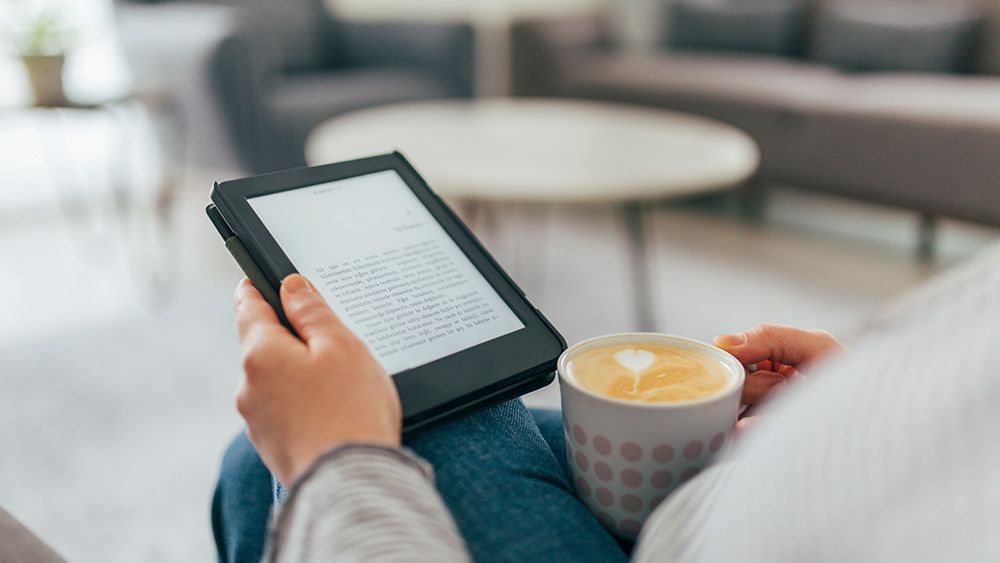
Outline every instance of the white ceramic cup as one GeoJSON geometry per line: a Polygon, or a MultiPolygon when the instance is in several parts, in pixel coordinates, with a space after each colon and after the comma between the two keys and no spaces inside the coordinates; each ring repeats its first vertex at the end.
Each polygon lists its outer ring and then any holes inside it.
{"type": "Polygon", "coordinates": [[[732,356],[719,348],[687,338],[651,333],[623,333],[587,339],[570,347],[559,358],[558,371],[567,454],[574,484],[578,495],[608,529],[620,537],[634,539],[648,516],[664,498],[682,483],[697,474],[728,440],[736,420],[745,374],[743,366],[732,356]],[[616,399],[585,389],[572,379],[567,370],[568,364],[576,354],[593,348],[634,342],[640,350],[643,343],[674,346],[697,350],[717,359],[730,373],[730,380],[723,390],[706,398],[683,402],[645,402],[616,399]]]}

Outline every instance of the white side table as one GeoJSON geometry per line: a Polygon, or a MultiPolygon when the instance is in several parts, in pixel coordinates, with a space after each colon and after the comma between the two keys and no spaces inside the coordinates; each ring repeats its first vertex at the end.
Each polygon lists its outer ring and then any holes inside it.
{"type": "Polygon", "coordinates": [[[73,229],[72,239],[90,262],[104,264],[111,260],[120,240],[128,240],[126,259],[143,263],[138,269],[150,298],[160,302],[167,297],[175,277],[169,246],[171,237],[170,208],[180,184],[179,171],[171,160],[182,145],[184,121],[178,107],[170,96],[162,92],[149,90],[131,92],[101,102],[83,103],[67,101],[57,106],[0,107],[0,146],[10,161],[10,166],[0,166],[0,184],[8,186],[11,193],[0,194],[0,211],[16,213],[20,210],[55,205],[63,216],[66,228],[73,229]]]}
{"type": "Polygon", "coordinates": [[[436,192],[449,199],[483,202],[586,203],[618,205],[624,212],[631,242],[633,279],[639,329],[652,330],[654,323],[647,268],[642,206],[646,203],[736,187],[750,179],[760,162],[757,144],[744,132],[721,123],[681,113],[594,102],[548,99],[492,99],[469,102],[457,101],[420,102],[378,107],[351,113],[319,125],[306,144],[306,160],[314,165],[398,150],[407,156],[436,192]]]}

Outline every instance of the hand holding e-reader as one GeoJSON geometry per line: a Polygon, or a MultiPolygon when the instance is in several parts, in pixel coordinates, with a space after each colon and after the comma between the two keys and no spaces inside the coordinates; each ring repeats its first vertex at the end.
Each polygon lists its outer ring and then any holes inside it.
{"type": "Polygon", "coordinates": [[[399,153],[277,173],[220,183],[213,188],[208,214],[246,275],[287,325],[277,296],[282,278],[296,272],[308,277],[342,322],[364,342],[397,386],[402,404],[404,432],[410,432],[460,412],[523,394],[552,382],[556,359],[565,347],[565,341],[399,153]]]}

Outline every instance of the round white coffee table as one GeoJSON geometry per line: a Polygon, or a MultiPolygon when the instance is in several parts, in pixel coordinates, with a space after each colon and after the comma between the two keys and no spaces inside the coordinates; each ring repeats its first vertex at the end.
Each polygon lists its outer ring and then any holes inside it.
{"type": "Polygon", "coordinates": [[[556,99],[501,99],[470,101],[432,101],[385,106],[354,112],[323,123],[312,133],[306,145],[306,160],[313,165],[400,150],[440,195],[449,199],[482,202],[598,203],[619,204],[625,212],[631,243],[639,329],[653,329],[642,211],[644,203],[736,187],[746,182],[756,171],[759,161],[758,147],[747,134],[728,125],[678,112],[594,102],[556,99]]]}

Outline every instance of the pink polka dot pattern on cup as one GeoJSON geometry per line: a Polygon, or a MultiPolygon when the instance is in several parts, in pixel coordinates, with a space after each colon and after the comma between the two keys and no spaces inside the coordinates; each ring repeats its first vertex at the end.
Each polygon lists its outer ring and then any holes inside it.
{"type": "Polygon", "coordinates": [[[641,524],[637,521],[629,518],[630,519],[624,519],[620,524],[619,529],[626,534],[634,536],[638,534],[641,528],[641,524]]]}
{"type": "Polygon", "coordinates": [[[722,446],[724,442],[725,438],[724,433],[720,432],[714,435],[711,439],[709,444],[709,448],[712,453],[717,452],[722,446]]]}
{"type": "Polygon", "coordinates": [[[610,515],[604,512],[597,512],[596,515],[598,521],[602,523],[606,528],[613,529],[615,526],[615,522],[614,518],[610,515]]]}
{"type": "Polygon", "coordinates": [[[667,463],[673,460],[675,455],[675,451],[673,447],[667,444],[662,444],[655,447],[652,451],[652,456],[655,461],[662,463],[667,463]]]}
{"type": "Polygon", "coordinates": [[[586,472],[589,468],[589,461],[586,456],[582,451],[577,451],[574,457],[577,467],[582,471],[586,472]]]}
{"type": "Polygon", "coordinates": [[[701,455],[704,448],[702,443],[698,440],[692,440],[684,447],[683,452],[685,457],[690,460],[694,459],[701,455]]]}
{"type": "Polygon", "coordinates": [[[576,442],[580,445],[586,445],[587,441],[587,435],[580,425],[573,425],[573,436],[576,442]]]}
{"type": "Polygon", "coordinates": [[[660,489],[666,489],[673,483],[673,475],[668,471],[656,471],[650,476],[650,481],[653,486],[660,489]]]}
{"type": "Polygon", "coordinates": [[[581,497],[588,497],[591,493],[591,489],[590,485],[587,480],[582,477],[583,476],[578,476],[576,480],[577,490],[581,497]]]}
{"type": "Polygon", "coordinates": [[[597,462],[594,466],[594,472],[598,478],[605,482],[613,480],[613,471],[607,463],[601,462],[597,462]]]}
{"type": "Polygon", "coordinates": [[[642,448],[637,444],[633,442],[627,442],[621,446],[620,451],[622,457],[629,461],[636,461],[640,460],[643,454],[642,448]]]}
{"type": "Polygon", "coordinates": [[[622,508],[631,513],[638,513],[642,508],[642,501],[638,496],[631,494],[626,494],[621,497],[620,502],[622,508]]]}
{"type": "Polygon", "coordinates": [[[642,474],[636,469],[629,468],[622,471],[620,475],[620,478],[623,484],[629,487],[637,487],[641,485],[642,481],[642,474]]]}
{"type": "Polygon", "coordinates": [[[700,468],[696,467],[689,467],[682,472],[680,478],[681,482],[685,482],[697,475],[700,471],[700,468]]]}
{"type": "Polygon", "coordinates": [[[602,487],[598,487],[595,491],[595,497],[598,502],[602,505],[606,507],[611,507],[614,503],[614,497],[610,490],[606,488],[602,487]]]}
{"type": "Polygon", "coordinates": [[[665,500],[665,496],[655,496],[650,499],[649,503],[650,511],[654,510],[665,500]]]}
{"type": "Polygon", "coordinates": [[[599,454],[603,455],[607,455],[611,453],[612,449],[612,445],[609,439],[602,435],[594,436],[593,443],[593,447],[599,454]]]}

